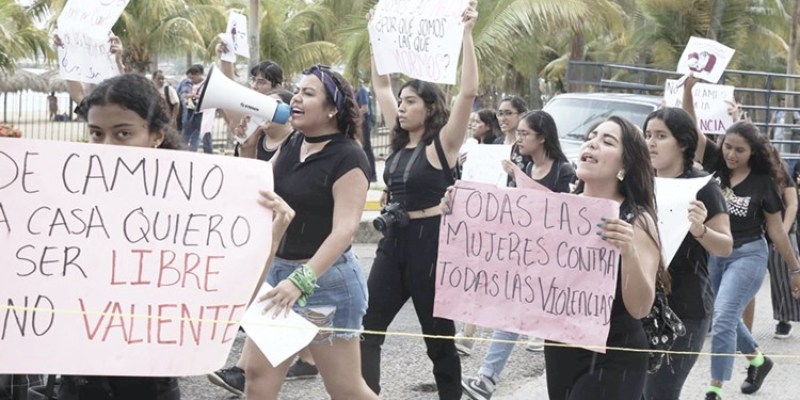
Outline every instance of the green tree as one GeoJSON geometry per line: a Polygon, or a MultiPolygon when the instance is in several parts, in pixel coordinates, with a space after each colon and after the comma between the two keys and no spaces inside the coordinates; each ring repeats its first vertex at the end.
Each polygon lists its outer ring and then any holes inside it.
{"type": "Polygon", "coordinates": [[[49,43],[47,31],[36,27],[35,14],[13,0],[0,0],[0,71],[11,72],[16,68],[17,62],[23,59],[35,59],[42,57],[48,59],[52,58],[54,54],[49,43]]]}

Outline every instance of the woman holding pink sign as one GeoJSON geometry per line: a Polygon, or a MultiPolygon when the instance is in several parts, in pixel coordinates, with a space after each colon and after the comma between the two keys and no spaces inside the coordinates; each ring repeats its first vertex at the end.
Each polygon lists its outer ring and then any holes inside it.
{"type": "Polygon", "coordinates": [[[656,221],[653,172],[651,168],[647,146],[639,129],[629,121],[618,117],[611,117],[591,130],[581,150],[576,176],[580,179],[575,192],[579,195],[613,200],[620,203],[620,215],[607,218],[598,223],[598,235],[619,248],[620,262],[616,293],[612,307],[606,354],[599,353],[580,348],[548,344],[545,349],[548,391],[550,399],[568,399],[572,400],[598,398],[621,400],[640,400],[644,389],[648,359],[648,353],[624,349],[644,350],[650,348],[640,319],[648,315],[654,300],[656,282],[663,274],[656,221]]]}
{"type": "MultiPolygon", "coordinates": [[[[364,330],[384,332],[408,299],[412,298],[424,334],[451,337],[455,334],[454,321],[433,317],[435,277],[439,230],[442,212],[439,203],[447,188],[454,183],[453,169],[466,135],[471,106],[478,90],[478,71],[472,32],[478,14],[474,0],[463,13],[463,56],[460,91],[455,98],[452,110],[448,110],[446,97],[438,85],[415,79],[402,86],[397,97],[393,94],[389,75],[378,75],[373,58],[372,80],[377,100],[392,133],[391,154],[386,161],[384,176],[388,188],[382,202],[386,205],[374,225],[385,234],[379,244],[368,282],[370,295],[368,311],[363,320],[364,330]]],[[[427,353],[434,365],[433,372],[440,399],[460,399],[462,395],[460,361],[453,339],[426,338],[427,353]]],[[[363,374],[372,391],[380,393],[381,348],[385,335],[364,334],[361,345],[363,374]]]]}

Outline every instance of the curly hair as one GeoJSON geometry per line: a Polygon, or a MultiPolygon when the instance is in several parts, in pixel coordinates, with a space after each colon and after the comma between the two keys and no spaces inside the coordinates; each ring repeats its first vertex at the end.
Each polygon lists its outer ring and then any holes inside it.
{"type": "MultiPolygon", "coordinates": [[[[436,84],[415,79],[408,82],[401,87],[398,93],[398,98],[406,88],[413,90],[422,100],[429,112],[425,119],[424,124],[425,129],[421,141],[421,142],[428,146],[438,134],[441,129],[448,121],[450,112],[447,106],[444,93],[437,84],[436,84]]],[[[405,147],[410,141],[409,132],[401,127],[398,116],[395,122],[394,128],[392,132],[391,147],[392,151],[397,151],[405,147]]]]}
{"type": "Polygon", "coordinates": [[[318,64],[304,71],[305,75],[317,75],[312,72],[315,68],[323,71],[332,81],[336,87],[344,96],[341,109],[336,102],[335,93],[331,93],[331,88],[323,81],[326,97],[326,104],[337,109],[336,118],[338,131],[343,133],[351,139],[356,140],[361,140],[361,117],[360,108],[357,102],[352,85],[339,73],[323,65],[318,64]]]}
{"type": "Polygon", "coordinates": [[[730,188],[730,170],[725,162],[724,151],[725,143],[728,137],[735,134],[741,136],[748,144],[751,150],[748,164],[752,172],[771,176],[774,179],[778,178],[773,173],[774,166],[769,149],[771,146],[768,140],[753,123],[746,121],[740,121],[735,123],[728,128],[719,145],[719,154],[715,170],[716,170],[719,176],[722,187],[730,188]]]}
{"type": "Polygon", "coordinates": [[[148,131],[151,133],[163,131],[165,137],[158,148],[164,149],[182,149],[183,145],[176,131],[172,128],[170,116],[166,113],[166,103],[150,80],[141,75],[133,74],[126,74],[103,80],[84,100],[86,115],[81,115],[85,118],[92,106],[116,105],[134,112],[147,122],[148,131]]]}

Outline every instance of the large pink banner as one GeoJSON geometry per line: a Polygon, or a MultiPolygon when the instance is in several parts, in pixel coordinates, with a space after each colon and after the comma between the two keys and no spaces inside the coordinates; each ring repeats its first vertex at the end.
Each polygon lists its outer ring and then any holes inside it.
{"type": "Polygon", "coordinates": [[[178,376],[208,373],[223,366],[271,247],[271,212],[258,204],[259,189],[272,189],[271,165],[260,161],[176,151],[115,146],[0,138],[0,373],[37,373],[87,375],[178,376]]]}
{"type": "Polygon", "coordinates": [[[555,341],[587,347],[604,346],[608,335],[610,316],[618,275],[619,251],[596,234],[601,218],[617,218],[619,204],[613,201],[544,191],[502,187],[461,181],[456,184],[452,201],[452,213],[442,218],[436,280],[434,316],[536,336],[555,341]]]}

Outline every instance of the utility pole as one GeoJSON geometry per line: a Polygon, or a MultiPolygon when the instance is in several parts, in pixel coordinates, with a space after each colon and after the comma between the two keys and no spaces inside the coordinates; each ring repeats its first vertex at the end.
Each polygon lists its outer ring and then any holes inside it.
{"type": "MultiPolygon", "coordinates": [[[[791,75],[795,74],[795,67],[797,63],[798,50],[800,50],[800,46],[798,43],[798,23],[800,23],[800,0],[794,0],[792,8],[791,21],[788,46],[789,46],[787,61],[787,74],[791,75]]],[[[790,79],[786,79],[786,91],[794,91],[796,87],[795,84],[795,79],[788,78],[790,79]]],[[[795,96],[786,96],[787,107],[795,107],[796,103],[795,96]]]]}

